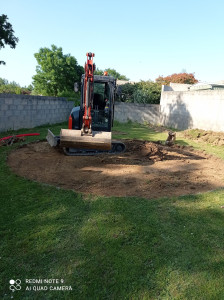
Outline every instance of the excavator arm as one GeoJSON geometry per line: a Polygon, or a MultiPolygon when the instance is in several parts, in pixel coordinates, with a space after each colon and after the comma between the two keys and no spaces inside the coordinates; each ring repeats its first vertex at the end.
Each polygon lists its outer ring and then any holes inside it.
{"type": "Polygon", "coordinates": [[[93,62],[93,58],[96,54],[90,52],[86,54],[87,58],[87,62],[85,64],[85,71],[84,90],[83,105],[84,111],[82,127],[81,131],[81,135],[91,135],[92,137],[92,124],[91,109],[93,105],[93,93],[94,75],[95,65],[93,62]]]}

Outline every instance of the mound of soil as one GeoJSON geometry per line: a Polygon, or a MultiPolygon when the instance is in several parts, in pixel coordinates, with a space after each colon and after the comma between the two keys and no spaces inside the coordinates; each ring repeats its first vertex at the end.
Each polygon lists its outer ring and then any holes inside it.
{"type": "Polygon", "coordinates": [[[133,140],[128,140],[130,141],[126,141],[126,152],[130,154],[134,154],[138,157],[140,157],[143,161],[145,157],[146,158],[149,159],[153,161],[160,161],[164,159],[164,156],[165,152],[162,147],[162,146],[157,145],[156,143],[143,141],[133,140]]]}
{"type": "Polygon", "coordinates": [[[10,154],[8,158],[8,163],[11,169],[18,175],[40,182],[54,185],[61,188],[70,189],[87,194],[110,196],[135,196],[147,198],[157,198],[165,196],[173,196],[203,192],[224,186],[224,164],[222,160],[194,150],[189,147],[175,145],[170,147],[150,142],[135,140],[125,140],[126,148],[126,152],[118,155],[103,154],[95,156],[65,156],[62,152],[50,147],[47,142],[32,143],[17,149],[10,154]]]}
{"type": "Polygon", "coordinates": [[[218,132],[208,131],[196,129],[188,129],[190,130],[186,130],[183,132],[184,136],[185,137],[192,140],[201,141],[208,143],[213,145],[224,146],[224,132],[218,132]]]}

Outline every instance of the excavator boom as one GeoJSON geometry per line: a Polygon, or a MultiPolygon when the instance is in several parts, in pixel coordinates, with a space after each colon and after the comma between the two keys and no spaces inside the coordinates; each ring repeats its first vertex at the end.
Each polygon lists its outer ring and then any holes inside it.
{"type": "Polygon", "coordinates": [[[91,109],[93,102],[93,90],[94,76],[95,64],[93,64],[93,58],[96,54],[90,52],[86,54],[87,58],[87,62],[85,64],[85,70],[84,91],[84,99],[83,103],[84,109],[83,122],[81,132],[82,135],[92,135],[92,122],[91,109]]]}

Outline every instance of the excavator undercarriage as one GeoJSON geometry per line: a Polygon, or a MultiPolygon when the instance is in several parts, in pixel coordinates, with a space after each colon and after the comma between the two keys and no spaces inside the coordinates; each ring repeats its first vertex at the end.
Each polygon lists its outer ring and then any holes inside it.
{"type": "Polygon", "coordinates": [[[111,141],[111,145],[110,149],[107,150],[103,149],[99,149],[89,148],[89,143],[87,148],[80,148],[66,147],[68,146],[63,147],[61,143],[61,136],[55,136],[48,128],[47,142],[53,147],[57,148],[61,148],[62,147],[65,154],[69,156],[84,156],[82,155],[92,156],[98,154],[117,154],[125,151],[125,144],[119,141],[113,140],[111,141]]]}

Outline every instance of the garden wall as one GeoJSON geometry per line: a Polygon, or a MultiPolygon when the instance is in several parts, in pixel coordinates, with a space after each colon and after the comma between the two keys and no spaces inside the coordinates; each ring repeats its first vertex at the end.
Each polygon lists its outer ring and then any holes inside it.
{"type": "Polygon", "coordinates": [[[183,92],[167,91],[162,91],[161,95],[160,108],[160,124],[166,126],[180,129],[195,128],[207,130],[218,131],[224,131],[224,90],[202,90],[200,91],[187,91],[183,92]]]}
{"type": "Polygon", "coordinates": [[[126,122],[130,120],[134,122],[143,123],[145,122],[155,124],[159,124],[160,116],[160,105],[154,104],[144,104],[130,103],[116,102],[115,105],[115,120],[119,121],[120,122],[126,122]]]}
{"type": "MultiPolygon", "coordinates": [[[[179,92],[175,91],[167,91],[163,90],[161,94],[161,100],[160,105],[152,104],[140,104],[116,102],[115,107],[115,120],[122,122],[132,121],[142,123],[146,122],[154,124],[158,124],[179,129],[196,128],[207,130],[220,131],[224,131],[224,90],[186,91],[179,92]]],[[[71,101],[68,101],[64,98],[37,96],[21,95],[0,94],[0,132],[12,129],[31,128],[49,123],[52,124],[67,121],[72,108],[75,104],[71,101]]]]}
{"type": "Polygon", "coordinates": [[[42,125],[47,123],[52,124],[62,122],[68,120],[69,114],[74,104],[72,101],[68,101],[64,98],[52,97],[38,96],[22,95],[4,94],[0,94],[0,131],[6,131],[11,129],[30,128],[42,125]]]}

